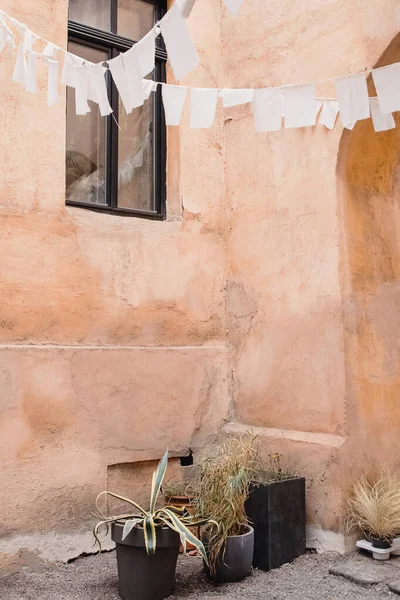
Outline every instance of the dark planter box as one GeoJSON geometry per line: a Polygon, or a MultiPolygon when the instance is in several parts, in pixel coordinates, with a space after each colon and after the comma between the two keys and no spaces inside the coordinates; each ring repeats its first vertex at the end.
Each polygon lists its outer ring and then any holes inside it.
{"type": "Polygon", "coordinates": [[[247,515],[254,529],[255,534],[254,547],[253,566],[266,571],[280,566],[305,553],[306,545],[305,490],[305,478],[297,478],[259,485],[251,485],[250,493],[245,506],[247,515]]]}

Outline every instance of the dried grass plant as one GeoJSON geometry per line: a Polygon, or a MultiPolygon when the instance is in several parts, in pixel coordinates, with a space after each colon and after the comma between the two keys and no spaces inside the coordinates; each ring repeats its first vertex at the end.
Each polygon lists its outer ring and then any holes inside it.
{"type": "Polygon", "coordinates": [[[348,532],[361,530],[366,537],[372,536],[382,540],[391,540],[400,534],[400,471],[393,468],[378,469],[377,474],[364,476],[353,485],[348,503],[348,512],[346,522],[348,532]]]}
{"type": "Polygon", "coordinates": [[[204,461],[200,468],[199,480],[197,486],[197,497],[195,501],[198,519],[212,519],[205,532],[210,571],[214,575],[217,566],[224,556],[226,541],[228,537],[243,534],[248,521],[245,511],[245,503],[249,493],[249,485],[258,461],[258,450],[254,443],[254,438],[229,438],[218,447],[212,457],[204,461]]]}

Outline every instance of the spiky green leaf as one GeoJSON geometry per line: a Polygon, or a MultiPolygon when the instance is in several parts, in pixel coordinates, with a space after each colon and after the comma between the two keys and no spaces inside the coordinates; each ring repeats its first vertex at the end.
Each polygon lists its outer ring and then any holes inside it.
{"type": "Polygon", "coordinates": [[[184,507],[179,507],[172,505],[168,505],[168,507],[171,511],[180,516],[183,517],[189,516],[189,514],[186,508],[184,507]]]}
{"type": "Polygon", "coordinates": [[[146,551],[148,555],[154,554],[156,550],[156,529],[154,524],[154,520],[152,515],[147,515],[143,521],[144,535],[146,551]]]}
{"type": "Polygon", "coordinates": [[[108,495],[112,497],[120,500],[133,506],[144,516],[148,514],[142,507],[133,501],[127,498],[106,490],[106,491],[101,492],[97,497],[95,503],[97,510],[99,510],[98,505],[98,500],[104,495],[108,495]]]}
{"type": "Polygon", "coordinates": [[[132,519],[125,522],[123,530],[122,539],[122,541],[127,537],[132,530],[134,526],[143,521],[142,519],[138,518],[134,519],[132,519]]]}
{"type": "Polygon", "coordinates": [[[151,495],[150,506],[150,513],[154,513],[157,501],[161,488],[162,483],[164,478],[168,462],[168,449],[167,449],[156,470],[153,475],[151,495]]]}
{"type": "Polygon", "coordinates": [[[171,522],[175,530],[178,531],[182,538],[183,533],[185,540],[192,544],[198,550],[202,556],[207,565],[208,561],[204,547],[202,543],[188,528],[168,507],[162,510],[164,513],[171,522]]]}

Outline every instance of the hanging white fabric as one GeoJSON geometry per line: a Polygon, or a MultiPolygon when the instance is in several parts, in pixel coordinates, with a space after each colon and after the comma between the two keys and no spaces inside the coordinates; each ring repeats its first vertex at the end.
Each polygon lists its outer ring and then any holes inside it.
{"type": "Polygon", "coordinates": [[[37,54],[35,51],[27,49],[27,66],[25,84],[25,89],[32,93],[36,93],[36,83],[37,61],[37,54]]]}
{"type": "Polygon", "coordinates": [[[124,53],[122,56],[122,61],[124,66],[125,76],[129,90],[130,102],[130,108],[128,112],[130,113],[133,109],[143,105],[144,101],[144,93],[141,72],[139,61],[136,54],[132,54],[127,57],[124,53]]]}
{"type": "Polygon", "coordinates": [[[255,89],[254,92],[252,104],[255,127],[256,132],[269,132],[281,130],[282,120],[282,93],[281,88],[266,88],[264,89],[255,89]]]}
{"type": "Polygon", "coordinates": [[[6,46],[7,44],[7,32],[5,28],[3,26],[1,22],[0,23],[0,52],[2,52],[6,46]]]}
{"type": "Polygon", "coordinates": [[[15,47],[15,41],[14,36],[4,19],[0,16],[0,53],[7,45],[10,56],[12,51],[15,47]]]}
{"type": "Polygon", "coordinates": [[[381,112],[384,114],[395,112],[400,110],[400,63],[396,63],[391,65],[373,70],[372,73],[381,112]]]}
{"type": "Polygon", "coordinates": [[[319,116],[318,124],[325,127],[330,130],[334,129],[339,111],[339,104],[337,100],[324,100],[323,103],[322,109],[319,116]]]}
{"type": "Polygon", "coordinates": [[[309,84],[284,86],[283,90],[284,96],[284,112],[285,128],[297,128],[301,127],[314,126],[316,122],[317,111],[316,98],[316,87],[314,83],[309,84]]]}
{"type": "Polygon", "coordinates": [[[53,44],[49,42],[48,42],[45,47],[42,53],[42,56],[47,57],[51,59],[55,59],[57,55],[59,48],[53,44]]]}
{"type": "Polygon", "coordinates": [[[67,52],[64,52],[64,62],[63,69],[61,77],[61,81],[64,85],[75,88],[76,86],[76,82],[77,72],[76,67],[84,65],[84,60],[81,58],[67,52]]]}
{"type": "Polygon", "coordinates": [[[220,95],[223,101],[223,105],[225,108],[232,107],[244,104],[251,102],[253,98],[253,94],[254,90],[250,89],[220,89],[220,95]]]}
{"type": "Polygon", "coordinates": [[[127,114],[131,113],[133,109],[143,105],[145,98],[142,78],[140,74],[140,68],[136,55],[130,55],[128,58],[128,65],[126,65],[125,56],[121,54],[114,59],[108,61],[109,68],[113,77],[114,81],[127,114]]]}
{"type": "Polygon", "coordinates": [[[75,74],[75,90],[76,112],[77,115],[85,115],[91,111],[91,110],[88,104],[89,86],[89,76],[88,69],[91,67],[83,66],[74,66],[75,74]]]}
{"type": "Polygon", "coordinates": [[[216,108],[219,89],[193,88],[192,87],[190,97],[191,102],[190,121],[190,125],[192,129],[207,128],[211,127],[215,120],[216,108]]]}
{"type": "MultiPolygon", "coordinates": [[[[27,28],[26,24],[20,22],[16,19],[7,15],[18,35],[19,39],[23,42],[25,37],[25,33],[27,29],[27,28]]],[[[6,15],[6,12],[2,14],[6,15]]]]}
{"type": "Polygon", "coordinates": [[[99,106],[101,116],[107,116],[113,112],[109,102],[105,78],[105,74],[106,70],[101,63],[87,68],[89,80],[89,88],[91,92],[90,99],[96,102],[99,106]]]}
{"type": "Polygon", "coordinates": [[[142,78],[146,76],[154,70],[155,66],[155,42],[159,32],[159,28],[155,27],[152,30],[130,49],[124,53],[123,58],[126,70],[130,70],[132,68],[138,68],[142,78]]]}
{"type": "Polygon", "coordinates": [[[350,131],[353,130],[355,125],[357,121],[351,121],[353,122],[349,122],[343,123],[344,128],[350,130],[350,131]]]}
{"type": "Polygon", "coordinates": [[[130,90],[128,78],[125,72],[122,55],[120,55],[114,59],[108,61],[109,69],[111,73],[115,84],[119,93],[120,98],[124,106],[126,113],[129,114],[132,110],[132,103],[130,90]]]}
{"type": "Polygon", "coordinates": [[[151,93],[157,91],[158,83],[154,81],[146,79],[141,83],[143,84],[144,96],[145,100],[149,100],[147,99],[149,98],[151,93]]]}
{"type": "Polygon", "coordinates": [[[368,100],[370,101],[371,114],[374,128],[376,132],[380,132],[387,131],[391,130],[395,128],[395,122],[392,114],[383,114],[380,109],[379,102],[377,97],[372,97],[368,100]]]}
{"type": "Polygon", "coordinates": [[[336,79],[334,83],[339,104],[341,119],[343,123],[351,123],[356,121],[365,119],[370,117],[370,111],[367,85],[364,72],[358,74],[336,79]]]}
{"type": "Polygon", "coordinates": [[[162,84],[162,96],[165,114],[166,125],[173,126],[179,126],[186,98],[187,88],[183,86],[177,86],[166,84],[162,84]]]}
{"type": "Polygon", "coordinates": [[[195,4],[196,0],[177,0],[178,8],[179,13],[186,19],[189,18],[195,4]]]}
{"type": "Polygon", "coordinates": [[[27,70],[27,66],[25,57],[25,53],[23,44],[19,44],[18,48],[17,57],[14,69],[12,78],[12,80],[25,86],[27,70]]]}
{"type": "Polygon", "coordinates": [[[243,0],[224,0],[224,3],[227,9],[232,16],[236,16],[239,9],[241,5],[243,0]]]}
{"type": "Polygon", "coordinates": [[[23,43],[25,48],[29,50],[32,49],[34,45],[40,38],[35,34],[28,28],[27,27],[24,34],[23,43]]]}
{"type": "Polygon", "coordinates": [[[160,27],[166,47],[169,60],[175,77],[178,81],[183,77],[189,74],[199,63],[199,58],[196,50],[194,46],[184,17],[179,12],[176,3],[167,14],[160,22],[160,27]]]}
{"type": "Polygon", "coordinates": [[[52,106],[57,103],[59,99],[58,86],[58,80],[59,62],[48,58],[46,60],[48,68],[48,85],[47,102],[48,106],[52,106]]]}

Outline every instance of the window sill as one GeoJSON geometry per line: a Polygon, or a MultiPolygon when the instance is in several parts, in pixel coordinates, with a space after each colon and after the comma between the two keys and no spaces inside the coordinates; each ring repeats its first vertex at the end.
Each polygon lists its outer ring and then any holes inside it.
{"type": "Polygon", "coordinates": [[[154,211],[136,210],[124,208],[113,208],[109,206],[93,205],[85,203],[70,201],[67,200],[65,205],[80,208],[99,213],[111,214],[112,215],[130,217],[136,217],[148,219],[153,220],[165,220],[166,217],[165,214],[161,214],[154,211]]]}

